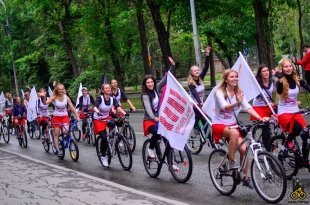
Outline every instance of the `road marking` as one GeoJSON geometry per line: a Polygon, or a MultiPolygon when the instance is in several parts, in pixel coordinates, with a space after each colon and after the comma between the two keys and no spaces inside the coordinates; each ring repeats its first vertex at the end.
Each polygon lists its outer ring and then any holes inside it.
{"type": "Polygon", "coordinates": [[[1,150],[8,153],[20,156],[21,157],[29,160],[38,163],[57,169],[59,169],[65,171],[73,172],[76,174],[89,179],[95,180],[99,182],[103,183],[116,188],[136,194],[141,195],[146,197],[155,199],[169,203],[179,205],[187,205],[186,203],[166,198],[152,194],[147,193],[142,191],[136,190],[132,188],[110,181],[100,178],[89,175],[78,171],[59,166],[58,165],[50,164],[46,162],[27,156],[11,151],[1,148],[0,149],[1,150]]]}

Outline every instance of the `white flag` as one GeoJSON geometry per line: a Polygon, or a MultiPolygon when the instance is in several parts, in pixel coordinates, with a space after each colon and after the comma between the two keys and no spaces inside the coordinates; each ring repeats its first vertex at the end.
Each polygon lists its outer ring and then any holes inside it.
{"type": "MultiPolygon", "coordinates": [[[[253,74],[250,68],[244,58],[242,54],[239,51],[239,57],[236,62],[233,66],[232,69],[238,72],[238,84],[241,90],[243,91],[245,99],[249,101],[256,97],[258,95],[262,93],[263,97],[267,100],[267,99],[253,74]]],[[[215,111],[215,93],[218,89],[220,85],[219,84],[213,88],[205,102],[202,108],[202,109],[212,120],[214,119],[215,111]]]]}
{"type": "Polygon", "coordinates": [[[159,134],[165,137],[173,148],[183,151],[191,131],[194,125],[195,121],[195,114],[193,110],[193,106],[194,102],[188,94],[169,71],[167,74],[167,85],[165,95],[162,102],[159,112],[159,116],[158,133],[159,134]]]}
{"type": "Polygon", "coordinates": [[[53,92],[50,87],[49,85],[48,87],[48,91],[49,97],[52,97],[53,96],[53,92]]]}
{"type": "MultiPolygon", "coordinates": [[[[80,83],[80,84],[77,97],[75,106],[77,106],[79,103],[79,99],[82,95],[82,83],[80,83]]],[[[77,111],[80,109],[76,109],[77,111]]]]}
{"type": "Polygon", "coordinates": [[[37,111],[36,109],[38,97],[37,94],[35,87],[34,86],[31,90],[30,95],[30,97],[27,109],[27,120],[30,122],[36,119],[37,117],[37,111]]]}
{"type": "Polygon", "coordinates": [[[21,89],[22,97],[24,97],[24,93],[23,89],[21,89]]]}
{"type": "Polygon", "coordinates": [[[0,112],[1,112],[5,105],[5,97],[3,92],[1,92],[0,99],[0,112]]]}

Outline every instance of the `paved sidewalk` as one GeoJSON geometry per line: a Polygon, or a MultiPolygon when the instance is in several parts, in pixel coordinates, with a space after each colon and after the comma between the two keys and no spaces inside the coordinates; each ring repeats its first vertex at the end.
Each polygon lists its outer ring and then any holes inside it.
{"type": "Polygon", "coordinates": [[[33,204],[40,204],[57,205],[55,204],[77,205],[81,204],[86,205],[102,204],[106,205],[123,204],[129,204],[133,205],[146,204],[164,205],[173,204],[183,204],[183,203],[135,190],[106,180],[94,177],[75,171],[55,165],[51,165],[31,158],[11,153],[0,148],[0,205],[33,204]]]}

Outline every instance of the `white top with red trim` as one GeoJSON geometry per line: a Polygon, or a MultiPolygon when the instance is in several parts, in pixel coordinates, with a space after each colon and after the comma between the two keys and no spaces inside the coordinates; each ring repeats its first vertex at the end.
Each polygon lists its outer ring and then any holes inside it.
{"type": "Polygon", "coordinates": [[[53,115],[54,116],[68,116],[67,107],[68,101],[67,103],[68,99],[67,101],[67,97],[65,94],[64,99],[63,101],[59,101],[57,98],[54,103],[55,107],[55,109],[53,115]]]}
{"type": "Polygon", "coordinates": [[[299,111],[298,105],[297,102],[297,97],[299,92],[299,88],[296,84],[296,88],[294,89],[289,89],[288,91],[288,95],[286,99],[284,101],[280,96],[278,107],[278,115],[285,113],[294,113],[299,111]]]}
{"type": "Polygon", "coordinates": [[[101,94],[100,98],[101,96],[101,102],[98,108],[100,115],[98,115],[95,111],[94,115],[94,119],[99,120],[106,119],[110,114],[110,112],[113,106],[114,106],[113,103],[113,97],[110,97],[110,101],[109,105],[106,105],[105,102],[104,98],[101,94]]]}
{"type": "MultiPolygon", "coordinates": [[[[271,97],[274,90],[274,83],[272,83],[269,89],[266,89],[262,88],[263,91],[269,103],[272,103],[271,97]]],[[[254,98],[253,102],[253,106],[265,106],[267,105],[263,98],[261,94],[259,95],[258,96],[254,98]]]]}
{"type": "Polygon", "coordinates": [[[42,117],[48,117],[50,114],[48,110],[48,105],[43,104],[42,100],[40,99],[42,98],[39,98],[38,109],[38,115],[42,117]]]}
{"type": "Polygon", "coordinates": [[[236,124],[236,121],[235,116],[239,116],[238,115],[242,108],[243,110],[247,110],[251,108],[251,106],[247,101],[244,97],[241,105],[238,106],[233,109],[227,110],[225,110],[225,106],[230,104],[234,104],[237,103],[236,94],[232,97],[229,96],[229,92],[227,99],[224,98],[224,94],[221,90],[217,90],[215,94],[215,114],[214,118],[212,122],[214,124],[218,124],[231,125],[236,124]],[[235,111],[235,115],[234,117],[234,113],[235,111]]]}

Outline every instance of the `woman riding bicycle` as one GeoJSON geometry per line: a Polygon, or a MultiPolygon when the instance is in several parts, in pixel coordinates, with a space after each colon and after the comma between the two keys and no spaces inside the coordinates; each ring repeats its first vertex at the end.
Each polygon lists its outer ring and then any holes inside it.
{"type": "Polygon", "coordinates": [[[12,112],[13,120],[13,124],[15,127],[20,123],[25,126],[26,118],[26,108],[20,97],[16,97],[15,102],[13,106],[12,112]]]}
{"type": "MultiPolygon", "coordinates": [[[[274,105],[273,103],[274,101],[272,97],[273,93],[275,89],[275,83],[273,79],[271,74],[271,70],[265,64],[261,64],[258,68],[257,75],[256,73],[256,78],[258,83],[262,89],[267,99],[272,108],[274,105]]],[[[269,107],[265,101],[261,94],[254,98],[253,103],[253,109],[262,117],[269,117],[273,114],[269,107]]],[[[262,127],[262,137],[263,145],[267,148],[271,133],[270,128],[268,124],[267,124],[263,126],[262,127]]],[[[258,119],[252,116],[251,115],[250,120],[256,120],[258,119]]]]}
{"type": "MultiPolygon", "coordinates": [[[[40,95],[39,99],[37,101],[37,105],[38,121],[38,125],[42,127],[42,133],[44,133],[47,128],[49,122],[49,118],[50,114],[48,110],[48,106],[50,106],[43,103],[44,102],[48,99],[46,96],[47,93],[45,89],[43,88],[42,87],[39,91],[39,95],[40,95]]],[[[44,135],[42,134],[42,139],[44,139],[44,135]]]]}
{"type": "MultiPolygon", "coordinates": [[[[69,105],[69,109],[73,112],[77,119],[79,121],[79,117],[70,99],[65,93],[65,86],[59,83],[55,87],[52,97],[47,99],[43,99],[43,104],[47,105],[51,103],[53,103],[55,107],[52,120],[52,125],[54,129],[54,143],[57,155],[58,156],[63,156],[62,150],[59,149],[59,142],[60,130],[63,129],[62,130],[62,133],[66,135],[69,129],[69,117],[68,113],[67,108],[69,105]],[[61,128],[63,127],[66,129],[61,128]]],[[[40,97],[44,97],[44,93],[40,91],[39,96],[40,97]]]]}
{"type": "MultiPolygon", "coordinates": [[[[212,122],[212,130],[214,137],[215,143],[218,143],[222,136],[229,141],[229,149],[228,154],[230,163],[228,167],[230,170],[239,168],[238,164],[235,160],[235,154],[237,146],[241,144],[242,140],[242,136],[238,129],[230,129],[230,125],[231,126],[236,124],[237,116],[241,109],[243,109],[251,115],[256,118],[260,120],[268,120],[267,117],[262,118],[251,106],[244,97],[242,91],[238,85],[238,73],[230,68],[224,72],[221,83],[219,88],[215,94],[215,116],[212,122]]],[[[248,187],[253,189],[254,187],[249,176],[247,179],[247,171],[248,163],[246,163],[246,167],[244,171],[245,175],[243,179],[243,184],[248,187]]],[[[244,156],[246,150],[246,146],[244,143],[239,150],[241,161],[244,156]]]]}
{"type": "Polygon", "coordinates": [[[277,76],[279,79],[276,86],[277,92],[279,96],[278,111],[278,117],[279,123],[283,131],[289,132],[286,146],[294,151],[294,145],[292,141],[296,136],[300,135],[303,141],[302,146],[302,152],[305,162],[305,166],[309,168],[309,158],[308,160],[309,153],[309,149],[307,149],[307,140],[309,137],[308,133],[301,133],[302,130],[307,126],[307,122],[300,113],[296,114],[299,111],[297,98],[299,91],[300,86],[304,88],[310,93],[310,86],[305,80],[299,79],[297,73],[293,64],[289,59],[282,59],[279,63],[277,76]]]}
{"type": "Polygon", "coordinates": [[[80,96],[79,101],[77,106],[76,104],[76,108],[79,108],[79,113],[80,119],[84,120],[83,121],[82,126],[82,139],[84,142],[86,138],[86,134],[87,118],[89,117],[87,113],[93,111],[91,110],[95,103],[93,96],[89,95],[88,89],[85,87],[83,87],[82,90],[82,96],[80,96]]]}
{"type": "Polygon", "coordinates": [[[112,92],[111,91],[111,96],[115,98],[118,104],[121,106],[121,101],[126,101],[130,106],[133,111],[136,111],[136,109],[132,103],[131,102],[126,95],[123,90],[118,87],[118,84],[117,80],[114,79],[110,81],[112,82],[110,83],[112,92]]]}
{"type": "Polygon", "coordinates": [[[99,134],[102,138],[101,143],[100,149],[101,155],[101,159],[102,165],[106,167],[109,166],[108,160],[106,156],[106,151],[108,148],[108,143],[106,130],[107,124],[107,122],[110,118],[110,112],[114,113],[116,112],[115,107],[117,111],[125,115],[126,114],[124,110],[119,106],[116,100],[112,97],[111,96],[111,88],[109,84],[102,84],[101,89],[101,95],[96,98],[95,106],[94,107],[94,131],[95,135],[99,134]]]}

